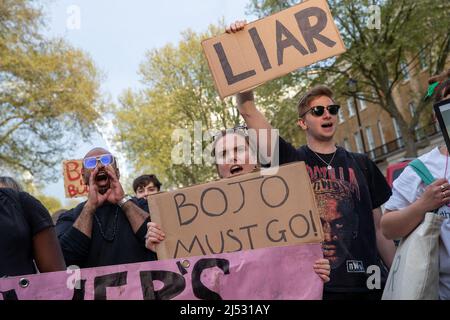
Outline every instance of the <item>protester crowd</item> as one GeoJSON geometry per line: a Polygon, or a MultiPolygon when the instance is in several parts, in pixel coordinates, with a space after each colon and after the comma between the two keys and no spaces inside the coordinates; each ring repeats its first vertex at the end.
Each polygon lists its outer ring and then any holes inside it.
{"type": "MultiPolygon", "coordinates": [[[[396,181],[392,191],[375,163],[363,154],[352,153],[334,142],[340,107],[336,102],[331,88],[321,85],[308,89],[299,100],[297,126],[306,133],[306,145],[296,148],[281,137],[265,141],[249,141],[247,130],[271,130],[272,126],[256,106],[251,90],[236,95],[239,111],[247,126],[223,130],[215,137],[213,151],[219,177],[223,179],[260,170],[261,164],[249,161],[252,154],[259,158],[258,151],[262,147],[272,151],[272,144],[278,145],[278,154],[271,155],[280,165],[300,161],[306,163],[315,195],[324,234],[322,246],[324,258],[315,262],[313,268],[324,283],[323,298],[332,300],[349,299],[377,300],[381,298],[388,270],[391,266],[396,249],[393,240],[407,236],[423,220],[425,213],[436,209],[448,216],[450,199],[448,163],[449,154],[445,146],[439,146],[420,158],[438,180],[426,188],[415,172],[408,167],[396,181]],[[383,272],[381,289],[368,289],[366,272],[349,271],[348,261],[356,261],[364,267],[378,264],[383,272]],[[384,215],[381,208],[383,204],[386,209],[384,215]]],[[[88,199],[68,211],[60,212],[55,225],[49,212],[38,200],[28,193],[11,177],[0,177],[0,277],[5,277],[65,270],[70,265],[86,268],[157,260],[156,246],[165,239],[165,233],[159,225],[150,221],[148,198],[161,191],[162,184],[154,174],[148,174],[137,177],[132,184],[135,196],[127,195],[120,180],[120,173],[116,157],[107,150],[95,147],[83,157],[82,175],[84,183],[89,186],[88,199]]],[[[440,298],[450,299],[450,251],[449,228],[446,221],[442,227],[440,298]]],[[[450,72],[429,79],[431,85],[438,83],[431,92],[437,102],[450,98],[450,72]]],[[[240,32],[245,26],[245,22],[237,22],[228,27],[227,32],[240,32]]]]}

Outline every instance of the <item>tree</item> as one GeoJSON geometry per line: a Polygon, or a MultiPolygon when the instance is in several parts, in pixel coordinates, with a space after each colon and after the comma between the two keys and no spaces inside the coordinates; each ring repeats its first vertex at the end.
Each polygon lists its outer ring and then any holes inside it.
{"type": "Polygon", "coordinates": [[[42,9],[36,1],[16,0],[2,0],[0,4],[0,168],[11,170],[21,174],[27,172],[39,180],[48,181],[56,175],[51,169],[62,160],[64,153],[74,148],[73,142],[81,138],[87,139],[94,129],[94,123],[100,117],[102,105],[99,98],[99,74],[90,58],[83,52],[72,47],[60,39],[47,40],[39,33],[44,25],[42,9]]]}
{"type": "MultiPolygon", "coordinates": [[[[450,46],[450,22],[448,18],[450,11],[450,3],[427,0],[416,1],[402,0],[329,0],[328,2],[348,51],[338,57],[310,66],[307,70],[316,70],[320,76],[315,81],[330,84],[340,97],[351,96],[346,84],[350,78],[356,79],[360,85],[358,98],[378,105],[398,121],[406,147],[406,157],[416,156],[415,129],[428,104],[422,100],[427,88],[418,86],[418,92],[410,92],[417,103],[415,114],[411,120],[394,99],[393,93],[397,85],[405,79],[406,71],[417,73],[419,64],[426,62],[429,76],[442,71],[449,56],[450,46]],[[371,20],[375,18],[378,8],[380,13],[381,29],[371,28],[371,20]]],[[[279,9],[288,7],[299,1],[277,0],[252,0],[249,8],[262,17],[279,9]]]]}
{"type": "MultiPolygon", "coordinates": [[[[201,126],[201,131],[229,128],[237,125],[241,122],[238,112],[233,103],[232,99],[220,100],[217,95],[201,45],[202,40],[222,32],[224,27],[215,27],[211,26],[207,32],[198,34],[188,30],[182,34],[182,39],[176,46],[169,44],[160,49],[151,50],[147,53],[145,61],[141,65],[139,73],[146,88],[139,92],[127,91],[121,96],[120,105],[115,112],[116,119],[115,124],[118,131],[115,140],[132,164],[136,171],[135,177],[138,172],[157,174],[163,181],[164,187],[173,186],[180,187],[207,181],[215,177],[215,167],[206,165],[200,158],[200,162],[194,160],[194,142],[189,143],[191,159],[185,164],[174,164],[171,156],[174,149],[179,143],[178,139],[172,140],[172,136],[177,129],[186,130],[187,136],[194,141],[194,128],[196,124],[201,126]]],[[[205,148],[210,141],[198,142],[197,147],[205,148]]]]}

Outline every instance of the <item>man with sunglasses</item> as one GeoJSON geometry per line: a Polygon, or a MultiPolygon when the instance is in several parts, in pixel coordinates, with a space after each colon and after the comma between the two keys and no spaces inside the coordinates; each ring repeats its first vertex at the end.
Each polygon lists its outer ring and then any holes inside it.
{"type": "MultiPolygon", "coordinates": [[[[384,177],[375,164],[365,155],[352,153],[341,147],[337,147],[333,139],[337,128],[339,107],[334,100],[332,91],[327,86],[317,86],[306,92],[299,102],[296,123],[306,134],[307,145],[297,149],[280,137],[272,143],[278,143],[279,153],[271,155],[274,163],[278,157],[279,164],[301,161],[305,161],[315,194],[324,232],[323,250],[325,258],[331,259],[331,281],[325,285],[324,299],[381,299],[383,283],[380,290],[369,290],[367,283],[369,275],[365,273],[368,267],[379,264],[379,253],[387,266],[391,265],[395,250],[394,244],[383,236],[380,226],[381,212],[380,206],[390,198],[391,191],[384,177]]],[[[249,128],[271,131],[272,127],[262,113],[256,108],[252,90],[236,95],[239,110],[249,128]]],[[[229,33],[239,32],[245,28],[246,21],[236,21],[225,30],[229,33]]],[[[270,138],[265,148],[272,151],[270,138]]]]}
{"type": "Polygon", "coordinates": [[[94,148],[86,154],[83,160],[82,172],[84,183],[89,186],[88,200],[61,215],[57,222],[56,229],[67,265],[76,265],[83,268],[156,260],[156,255],[145,247],[145,236],[149,220],[148,207],[145,199],[137,199],[125,194],[119,179],[120,173],[114,156],[107,150],[100,148],[94,148]]]}
{"type": "MultiPolygon", "coordinates": [[[[333,140],[337,125],[337,114],[340,108],[333,100],[331,90],[323,85],[312,89],[305,94],[298,105],[299,117],[296,124],[306,132],[307,145],[297,149],[280,137],[278,141],[279,153],[279,163],[283,164],[298,161],[305,161],[315,194],[324,232],[323,252],[325,258],[329,259],[331,264],[331,281],[325,285],[324,299],[381,299],[386,273],[384,272],[381,289],[369,290],[367,283],[367,267],[380,265],[379,253],[388,267],[392,262],[395,250],[394,244],[383,236],[379,226],[381,215],[380,206],[389,199],[391,192],[383,175],[372,161],[365,155],[352,153],[336,145],[333,140]]],[[[273,129],[261,113],[256,109],[251,91],[237,95],[239,110],[250,128],[259,129],[273,129]]]]}

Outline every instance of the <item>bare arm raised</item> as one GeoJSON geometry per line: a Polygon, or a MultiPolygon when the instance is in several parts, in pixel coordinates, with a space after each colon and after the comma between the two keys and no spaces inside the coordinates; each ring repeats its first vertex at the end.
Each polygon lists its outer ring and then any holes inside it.
{"type": "Polygon", "coordinates": [[[92,234],[92,226],[93,216],[95,213],[97,208],[101,206],[107,199],[111,192],[111,188],[104,194],[100,194],[98,186],[93,182],[99,170],[97,166],[91,173],[89,177],[89,187],[88,200],[84,206],[82,211],[78,217],[74,222],[73,227],[77,229],[90,238],[92,234]]]}
{"type": "MultiPolygon", "coordinates": [[[[146,221],[149,216],[149,214],[144,211],[131,201],[127,201],[122,207],[122,208],[131,226],[134,233],[138,231],[146,221]]],[[[124,198],[125,194],[120,182],[115,171],[111,166],[107,166],[106,170],[111,182],[111,188],[107,191],[111,191],[108,196],[107,201],[114,204],[118,204],[119,201],[124,198]]]]}

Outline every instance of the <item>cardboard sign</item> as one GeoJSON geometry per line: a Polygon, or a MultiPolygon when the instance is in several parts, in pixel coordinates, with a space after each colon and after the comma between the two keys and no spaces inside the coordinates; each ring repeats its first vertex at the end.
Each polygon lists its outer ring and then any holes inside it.
{"type": "Polygon", "coordinates": [[[323,239],[323,232],[310,181],[303,161],[280,167],[277,174],[265,176],[258,172],[159,194],[149,196],[149,206],[152,220],[161,226],[167,237],[157,247],[158,259],[165,259],[214,254],[259,248],[307,243],[320,243],[323,239]]]}
{"type": "Polygon", "coordinates": [[[64,184],[65,194],[66,198],[73,198],[80,197],[88,195],[88,186],[84,184],[82,177],[81,171],[82,167],[82,160],[63,160],[63,166],[64,184]]]}
{"type": "Polygon", "coordinates": [[[273,15],[249,24],[242,31],[232,34],[225,34],[203,41],[202,45],[219,94],[222,99],[233,94],[247,90],[284,75],[297,69],[336,55],[342,54],[346,50],[327,4],[326,0],[309,0],[273,15]]]}
{"type": "Polygon", "coordinates": [[[195,300],[199,299],[210,300],[245,300],[249,299],[264,300],[289,300],[322,299],[323,283],[313,269],[314,262],[323,256],[320,244],[305,245],[280,247],[230,253],[204,257],[196,257],[185,259],[158,261],[74,270],[0,279],[0,300],[148,300],[195,300]]]}

